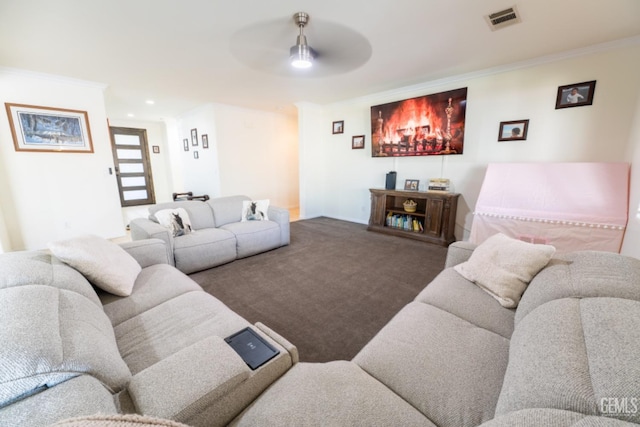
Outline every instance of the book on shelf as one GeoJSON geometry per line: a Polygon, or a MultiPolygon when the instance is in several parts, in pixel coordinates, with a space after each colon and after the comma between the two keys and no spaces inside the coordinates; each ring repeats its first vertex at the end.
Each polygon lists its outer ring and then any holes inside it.
{"type": "Polygon", "coordinates": [[[403,230],[416,232],[423,231],[423,227],[422,222],[418,219],[411,215],[405,214],[396,214],[389,212],[386,218],[386,226],[403,230]]]}

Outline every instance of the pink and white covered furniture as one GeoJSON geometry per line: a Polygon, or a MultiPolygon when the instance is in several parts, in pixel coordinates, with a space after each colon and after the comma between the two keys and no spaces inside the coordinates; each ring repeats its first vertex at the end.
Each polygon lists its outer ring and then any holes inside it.
{"type": "Polygon", "coordinates": [[[599,250],[619,253],[621,248],[628,217],[630,166],[626,163],[496,163],[489,164],[476,206],[470,236],[471,243],[479,244],[491,236],[499,232],[518,239],[535,243],[542,243],[554,245],[559,253],[581,250],[599,250]]]}

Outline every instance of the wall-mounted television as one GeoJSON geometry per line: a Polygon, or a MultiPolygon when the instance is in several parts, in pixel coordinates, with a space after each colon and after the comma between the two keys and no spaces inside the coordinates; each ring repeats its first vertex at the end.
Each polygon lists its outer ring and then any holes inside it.
{"type": "Polygon", "coordinates": [[[464,135],[467,88],[462,88],[445,92],[437,93],[371,107],[372,157],[394,157],[462,154],[464,147],[464,135]]]}

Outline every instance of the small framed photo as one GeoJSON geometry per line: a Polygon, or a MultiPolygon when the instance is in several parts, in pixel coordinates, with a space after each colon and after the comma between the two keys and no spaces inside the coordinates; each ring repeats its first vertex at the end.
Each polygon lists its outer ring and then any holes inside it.
{"type": "Polygon", "coordinates": [[[405,184],[404,189],[406,190],[417,191],[419,186],[419,180],[411,179],[407,179],[406,181],[405,179],[405,184]]]}
{"type": "Polygon", "coordinates": [[[152,148],[153,153],[157,154],[160,153],[160,147],[156,145],[153,145],[152,148]]]}
{"type": "Polygon", "coordinates": [[[209,148],[208,135],[209,134],[203,134],[202,137],[202,147],[203,149],[207,149],[209,148]]]}
{"type": "Polygon", "coordinates": [[[365,135],[357,135],[352,137],[352,149],[364,149],[365,143],[365,135]]]}
{"type": "Polygon", "coordinates": [[[185,138],[184,140],[183,138],[183,143],[184,151],[189,151],[189,140],[185,138]]]}
{"type": "Polygon", "coordinates": [[[194,151],[193,154],[194,159],[199,159],[199,155],[198,151],[194,151]]]}
{"type": "Polygon", "coordinates": [[[500,122],[500,126],[499,130],[498,141],[505,141],[526,140],[528,131],[529,119],[525,120],[520,120],[500,122]]]}
{"type": "Polygon", "coordinates": [[[94,153],[87,112],[83,111],[30,105],[5,103],[14,144],[15,151],[43,152],[94,153]]]}
{"type": "Polygon", "coordinates": [[[555,109],[575,107],[588,105],[592,105],[595,90],[596,80],[592,81],[572,84],[558,87],[555,109]]]}
{"type": "Polygon", "coordinates": [[[198,136],[197,129],[195,128],[193,129],[191,129],[191,142],[193,146],[198,146],[198,136]]]}
{"type": "Polygon", "coordinates": [[[344,133],[344,121],[334,121],[332,125],[332,133],[335,134],[340,134],[344,133]]]}

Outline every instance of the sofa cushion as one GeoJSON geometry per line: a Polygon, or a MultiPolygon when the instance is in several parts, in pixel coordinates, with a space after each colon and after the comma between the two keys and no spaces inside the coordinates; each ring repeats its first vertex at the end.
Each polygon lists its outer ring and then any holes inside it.
{"type": "Polygon", "coordinates": [[[101,304],[94,289],[84,276],[78,271],[54,257],[47,251],[22,251],[2,254],[0,258],[0,289],[11,287],[29,285],[44,285],[75,292],[85,297],[101,308],[101,304]]]}
{"type": "Polygon", "coordinates": [[[99,380],[89,375],[80,375],[8,406],[0,408],[0,426],[21,427],[48,426],[62,418],[75,417],[97,413],[108,414],[114,414],[118,413],[112,393],[101,384],[99,380]]]}
{"type": "Polygon", "coordinates": [[[590,415],[602,415],[636,423],[640,423],[640,411],[619,410],[612,413],[608,409],[609,398],[621,403],[637,397],[640,380],[640,302],[617,298],[567,298],[549,302],[539,306],[519,322],[512,337],[509,363],[496,411],[497,416],[528,408],[550,408],[563,409],[590,415]]]}
{"type": "Polygon", "coordinates": [[[117,392],[126,385],[131,375],[126,365],[120,356],[111,324],[101,308],[78,293],[40,285],[27,285],[0,290],[0,385],[0,406],[85,373],[94,376],[113,392],[117,392]]]}
{"type": "Polygon", "coordinates": [[[215,220],[216,226],[220,227],[227,224],[241,221],[243,202],[251,200],[249,197],[240,195],[236,196],[232,196],[215,198],[211,199],[206,202],[212,209],[215,220]]]}
{"type": "Polygon", "coordinates": [[[268,214],[269,202],[268,198],[263,200],[256,200],[258,201],[247,200],[243,201],[241,221],[259,221],[268,220],[268,214]]]}
{"type": "Polygon", "coordinates": [[[464,277],[475,283],[494,297],[505,307],[512,308],[516,307],[530,280],[549,262],[555,251],[554,246],[527,243],[499,233],[487,239],[474,250],[468,261],[457,265],[453,268],[464,277]]]}
{"type": "Polygon", "coordinates": [[[493,417],[508,360],[509,340],[495,333],[477,326],[448,312],[424,303],[413,302],[404,307],[357,355],[353,361],[421,412],[438,426],[475,426],[493,417]]]}
{"type": "Polygon", "coordinates": [[[167,209],[172,210],[172,209],[183,208],[188,214],[192,226],[194,230],[200,230],[206,228],[214,228],[216,225],[210,206],[205,202],[192,200],[190,201],[186,201],[162,203],[150,206],[149,209],[149,219],[158,223],[159,222],[155,215],[156,212],[167,209]]]}
{"type": "Polygon", "coordinates": [[[537,307],[552,300],[565,298],[604,297],[618,297],[640,301],[640,260],[613,253],[594,251],[580,251],[556,257],[532,280],[518,307],[515,318],[516,324],[537,307]]]}
{"type": "Polygon", "coordinates": [[[273,249],[281,246],[281,239],[280,228],[277,223],[270,221],[248,221],[242,222],[230,223],[219,228],[229,231],[235,235],[236,239],[237,258],[242,258],[250,256],[273,249]]]}
{"type": "Polygon", "coordinates": [[[132,293],[129,297],[120,297],[104,292],[98,294],[103,304],[104,312],[115,326],[166,301],[188,292],[202,290],[199,285],[176,269],[166,264],[160,264],[144,268],[137,278],[132,293]]]}
{"type": "Polygon", "coordinates": [[[460,275],[451,268],[441,272],[429,285],[425,287],[415,299],[415,301],[429,304],[463,319],[478,327],[486,329],[508,339],[513,332],[515,310],[502,307],[497,300],[477,286],[460,275]]]}
{"type": "Polygon", "coordinates": [[[49,248],[55,256],[79,271],[95,285],[108,292],[121,296],[130,295],[136,278],[141,269],[136,260],[117,244],[97,236],[86,235],[49,243],[49,248]]]}
{"type": "Polygon", "coordinates": [[[226,230],[218,228],[209,228],[205,229],[201,229],[193,233],[186,235],[174,238],[174,254],[175,264],[178,269],[187,274],[198,271],[210,268],[236,259],[236,238],[234,234],[226,230]]]}
{"type": "Polygon", "coordinates": [[[336,426],[436,426],[414,408],[379,382],[368,375],[352,362],[342,361],[336,361],[322,364],[298,363],[276,382],[229,425],[234,426],[336,426]]]}
{"type": "Polygon", "coordinates": [[[194,291],[180,295],[143,312],[138,315],[115,326],[114,330],[120,352],[134,375],[139,372],[169,356],[201,340],[211,336],[226,337],[248,326],[249,323],[211,295],[203,291],[194,291]]]}

